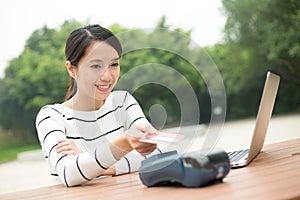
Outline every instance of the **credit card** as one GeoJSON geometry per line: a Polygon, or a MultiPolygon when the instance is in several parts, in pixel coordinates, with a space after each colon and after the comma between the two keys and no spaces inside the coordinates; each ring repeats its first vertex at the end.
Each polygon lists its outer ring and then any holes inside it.
{"type": "Polygon", "coordinates": [[[154,134],[148,134],[141,138],[139,141],[148,143],[159,144],[165,144],[176,143],[180,142],[183,138],[183,135],[175,134],[172,133],[160,132],[159,131],[154,134]]]}

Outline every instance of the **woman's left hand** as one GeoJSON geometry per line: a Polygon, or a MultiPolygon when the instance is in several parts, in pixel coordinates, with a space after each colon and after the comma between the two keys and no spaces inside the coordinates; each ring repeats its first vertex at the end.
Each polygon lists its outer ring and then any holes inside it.
{"type": "Polygon", "coordinates": [[[55,148],[55,149],[57,153],[61,153],[67,155],[76,155],[82,153],[83,153],[83,151],[79,149],[76,145],[73,140],[65,139],[60,139],[59,141],[58,139],[58,144],[55,148]]]}

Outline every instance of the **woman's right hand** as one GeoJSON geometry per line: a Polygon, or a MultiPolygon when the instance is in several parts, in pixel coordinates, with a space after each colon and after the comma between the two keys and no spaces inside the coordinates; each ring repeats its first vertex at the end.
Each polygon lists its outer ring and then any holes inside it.
{"type": "Polygon", "coordinates": [[[115,140],[111,143],[111,148],[112,152],[116,159],[119,159],[129,152],[133,150],[135,150],[143,156],[145,156],[151,153],[157,148],[157,144],[142,142],[139,140],[143,137],[147,137],[147,135],[149,135],[153,136],[153,134],[157,131],[153,128],[148,128],[153,126],[147,126],[142,126],[136,127],[126,131],[125,133],[121,135],[115,140]]]}
{"type": "Polygon", "coordinates": [[[151,124],[147,123],[140,123],[142,124],[137,124],[133,126],[128,130],[125,133],[127,137],[127,139],[131,147],[142,155],[145,156],[151,153],[157,148],[157,144],[142,142],[139,140],[142,138],[152,137],[152,136],[156,135],[157,131],[151,124]]]}
{"type": "Polygon", "coordinates": [[[130,136],[131,135],[126,135],[128,142],[132,148],[133,149],[135,150],[143,156],[145,156],[151,153],[157,148],[157,144],[141,142],[140,139],[141,138],[130,136]]]}

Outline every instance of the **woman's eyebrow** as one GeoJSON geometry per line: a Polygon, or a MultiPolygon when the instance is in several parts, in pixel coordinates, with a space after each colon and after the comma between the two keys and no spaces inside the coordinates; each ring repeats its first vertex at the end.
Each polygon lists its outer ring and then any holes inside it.
{"type": "Polygon", "coordinates": [[[120,57],[115,57],[117,58],[113,58],[112,61],[115,61],[120,59],[120,57]]]}
{"type": "Polygon", "coordinates": [[[92,60],[88,61],[90,62],[103,62],[103,60],[99,59],[94,59],[92,60]]]}
{"type": "MultiPolygon", "coordinates": [[[[89,61],[91,62],[105,62],[101,59],[93,59],[91,60],[89,61]]],[[[120,59],[120,57],[116,57],[116,58],[111,59],[111,61],[115,61],[120,59]]]]}

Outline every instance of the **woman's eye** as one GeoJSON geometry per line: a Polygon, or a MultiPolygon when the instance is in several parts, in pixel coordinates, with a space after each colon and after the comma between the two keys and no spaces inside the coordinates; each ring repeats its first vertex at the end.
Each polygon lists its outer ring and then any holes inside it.
{"type": "Polygon", "coordinates": [[[110,66],[117,67],[119,66],[119,63],[114,63],[110,66]]]}
{"type": "Polygon", "coordinates": [[[96,64],[95,65],[91,65],[91,68],[96,68],[94,69],[101,68],[101,66],[96,64]]]}

